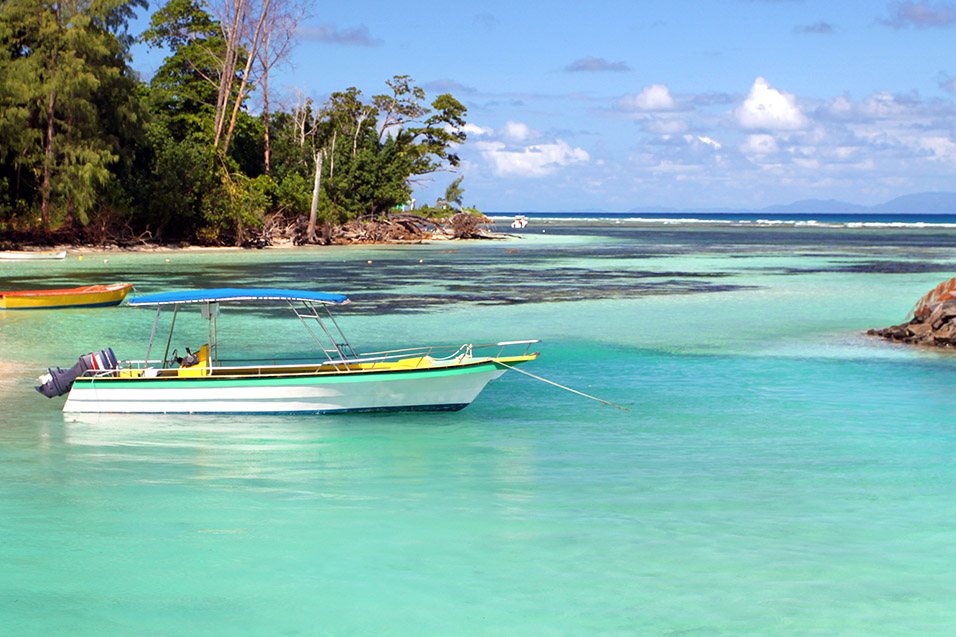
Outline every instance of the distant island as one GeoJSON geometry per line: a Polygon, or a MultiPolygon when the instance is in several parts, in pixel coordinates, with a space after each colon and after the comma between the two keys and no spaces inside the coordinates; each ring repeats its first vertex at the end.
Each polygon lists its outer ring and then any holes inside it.
{"type": "Polygon", "coordinates": [[[633,213],[652,213],[671,214],[687,212],[796,214],[956,214],[956,192],[925,192],[901,196],[881,204],[866,206],[833,199],[806,199],[784,205],[775,205],[757,209],[679,209],[658,207],[654,206],[633,208],[626,212],[633,213]]]}

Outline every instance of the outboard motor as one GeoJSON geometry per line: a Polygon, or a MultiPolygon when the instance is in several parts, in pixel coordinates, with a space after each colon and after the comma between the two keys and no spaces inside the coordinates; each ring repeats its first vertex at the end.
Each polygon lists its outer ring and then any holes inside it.
{"type": "Polygon", "coordinates": [[[50,398],[68,393],[72,387],[75,379],[90,370],[106,370],[118,368],[118,362],[111,348],[107,348],[98,352],[82,355],[74,366],[65,370],[58,367],[54,371],[51,367],[47,373],[37,379],[42,384],[35,387],[37,391],[50,398]]]}

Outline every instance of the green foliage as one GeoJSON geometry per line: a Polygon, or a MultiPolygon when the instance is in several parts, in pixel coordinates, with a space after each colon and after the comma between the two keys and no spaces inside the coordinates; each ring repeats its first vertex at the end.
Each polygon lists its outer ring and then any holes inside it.
{"type": "MultiPolygon", "coordinates": [[[[311,194],[311,177],[313,154],[311,145],[304,140],[300,141],[300,133],[296,128],[293,116],[288,113],[278,112],[271,114],[270,122],[271,134],[271,170],[273,175],[280,180],[286,175],[295,174],[308,181],[308,189],[311,194]]],[[[308,109],[304,117],[311,127],[312,119],[311,109],[308,109]]]]}
{"type": "Polygon", "coordinates": [[[312,184],[300,174],[296,172],[289,172],[286,176],[280,179],[276,186],[273,202],[273,209],[279,212],[293,216],[303,216],[308,214],[311,201],[312,184]]]}
{"type": "Polygon", "coordinates": [[[343,215],[345,219],[352,219],[365,215],[379,215],[408,200],[411,191],[405,180],[409,172],[407,161],[394,139],[388,138],[384,144],[379,144],[374,136],[365,136],[353,155],[351,144],[339,144],[335,150],[336,162],[332,173],[332,162],[329,162],[329,175],[323,178],[323,189],[333,210],[343,215]]]}
{"type": "MultiPolygon", "coordinates": [[[[320,109],[310,103],[295,111],[270,113],[270,174],[264,171],[264,118],[240,109],[227,155],[214,143],[214,119],[225,43],[222,28],[206,11],[201,0],[168,0],[153,16],[141,41],[170,52],[148,85],[137,81],[127,65],[130,40],[125,28],[134,8],[145,6],[145,0],[72,0],[55,4],[47,0],[4,0],[0,5],[0,218],[1,227],[97,222],[98,229],[118,220],[138,235],[147,232],[155,239],[242,244],[275,212],[291,218],[310,214],[317,165],[321,165],[317,217],[320,223],[340,223],[361,217],[382,215],[409,200],[416,179],[459,164],[455,148],[464,141],[465,106],[449,95],[441,95],[426,106],[425,93],[409,76],[396,76],[386,82],[389,91],[368,100],[354,87],[333,94],[320,109]]],[[[444,200],[461,208],[461,178],[451,183],[444,200]]],[[[239,78],[246,54],[241,50],[234,71],[239,78]]]]}
{"type": "Polygon", "coordinates": [[[238,170],[245,175],[252,177],[261,176],[264,172],[264,128],[262,120],[243,112],[239,114],[230,149],[229,157],[238,164],[238,170]]]}
{"type": "Polygon", "coordinates": [[[150,19],[150,27],[139,38],[152,48],[165,48],[171,51],[150,82],[151,112],[167,120],[168,132],[179,140],[189,137],[211,142],[213,135],[213,121],[217,92],[216,83],[221,72],[218,60],[225,46],[218,23],[195,0],[170,0],[150,19]]]}
{"type": "Polygon", "coordinates": [[[447,187],[443,198],[446,203],[456,205],[459,209],[463,206],[462,201],[464,194],[464,189],[460,186],[463,180],[463,176],[460,176],[447,187]]]}
{"type": "Polygon", "coordinates": [[[423,105],[424,91],[412,85],[409,76],[397,76],[388,82],[394,94],[374,96],[371,104],[364,104],[360,91],[354,88],[332,95],[318,115],[312,142],[327,153],[328,160],[323,167],[322,188],[332,212],[345,219],[382,214],[409,200],[414,179],[441,169],[445,165],[458,166],[458,157],[452,151],[455,145],[465,141],[464,124],[465,107],[449,95],[439,96],[433,103],[434,112],[423,105]]]}
{"type": "Polygon", "coordinates": [[[5,202],[18,208],[41,208],[43,226],[62,219],[86,220],[112,176],[110,168],[118,159],[121,147],[137,120],[134,85],[126,60],[127,39],[121,34],[133,3],[121,0],[90,0],[84,3],[68,2],[53,4],[40,0],[6,0],[0,13],[0,171],[13,178],[14,189],[5,202]]]}
{"type": "Polygon", "coordinates": [[[142,198],[138,221],[141,226],[150,229],[155,239],[187,239],[193,236],[202,223],[202,212],[206,198],[217,195],[219,183],[214,167],[215,157],[210,147],[193,139],[177,140],[163,134],[165,129],[161,126],[155,126],[150,133],[155,151],[148,173],[149,177],[141,184],[142,198]]]}
{"type": "MultiPolygon", "coordinates": [[[[261,226],[276,186],[271,180],[256,181],[262,174],[262,122],[245,112],[240,113],[230,155],[224,158],[214,145],[214,122],[218,80],[222,71],[221,60],[225,46],[220,26],[196,0],[171,0],[152,16],[150,27],[140,38],[152,47],[163,47],[172,51],[151,81],[147,97],[153,119],[154,175],[144,190],[149,194],[146,204],[151,211],[147,217],[156,224],[154,232],[160,237],[196,238],[205,243],[242,243],[249,229],[261,226]]],[[[236,68],[246,61],[241,55],[236,68]]]]}
{"type": "Polygon", "coordinates": [[[464,130],[467,108],[449,94],[444,94],[439,96],[431,103],[436,112],[428,118],[422,127],[411,129],[418,141],[415,147],[417,154],[416,174],[425,174],[439,169],[444,161],[451,166],[458,167],[460,163],[458,155],[452,151],[456,146],[465,143],[466,137],[464,130]]]}
{"type": "Polygon", "coordinates": [[[274,186],[269,176],[261,176],[255,179],[251,179],[239,173],[222,173],[221,178],[221,197],[204,199],[203,214],[203,225],[196,232],[197,238],[206,243],[243,245],[248,238],[249,229],[262,227],[263,214],[270,200],[269,192],[274,186]]]}

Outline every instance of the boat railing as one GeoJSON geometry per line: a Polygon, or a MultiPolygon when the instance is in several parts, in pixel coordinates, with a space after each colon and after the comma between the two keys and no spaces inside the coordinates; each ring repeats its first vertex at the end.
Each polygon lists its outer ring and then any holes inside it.
{"type": "Polygon", "coordinates": [[[363,369],[373,369],[376,364],[392,364],[398,361],[418,359],[417,366],[436,362],[459,360],[475,357],[478,349],[478,357],[496,358],[504,356],[508,348],[524,346],[519,354],[516,350],[513,355],[528,355],[531,345],[541,342],[539,339],[526,340],[479,344],[445,345],[421,346],[417,347],[359,353],[354,356],[335,358],[318,361],[313,357],[253,358],[244,358],[240,361],[221,360],[228,365],[217,366],[217,369],[228,369],[232,367],[247,367],[261,364],[273,366],[293,364],[306,365],[310,363],[345,369],[361,365],[363,369]],[[496,352],[491,352],[491,348],[496,348],[496,352]]]}
{"type": "Polygon", "coordinates": [[[163,361],[159,359],[140,360],[132,359],[125,359],[118,362],[117,367],[110,369],[88,369],[82,375],[85,377],[110,377],[115,376],[118,371],[120,372],[128,370],[142,370],[156,366],[151,368],[158,370],[162,368],[163,361]]]}
{"type": "MultiPolygon", "coordinates": [[[[282,358],[242,359],[241,365],[233,365],[217,366],[217,370],[226,370],[234,368],[245,368],[259,364],[275,366],[280,365],[318,363],[320,367],[332,367],[341,371],[349,371],[359,367],[363,370],[375,369],[379,365],[390,367],[401,361],[408,361],[411,367],[427,366],[439,362],[459,361],[474,357],[499,358],[505,355],[508,348],[515,348],[513,355],[527,355],[533,344],[540,343],[539,338],[530,340],[508,341],[492,343],[475,344],[423,346],[361,353],[355,356],[317,361],[313,358],[282,358]],[[516,348],[524,346],[519,353],[516,348]]],[[[221,361],[225,363],[237,363],[240,361],[221,361]]]]}
{"type": "Polygon", "coordinates": [[[429,357],[434,360],[441,361],[457,360],[475,357],[475,350],[483,350],[478,356],[484,356],[490,358],[498,358],[504,356],[506,349],[510,347],[524,346],[523,350],[520,355],[528,355],[531,345],[541,342],[538,338],[529,340],[506,341],[491,343],[416,347],[372,352],[365,352],[359,355],[360,358],[365,358],[370,361],[377,360],[388,362],[404,358],[429,357]],[[493,354],[489,351],[497,347],[497,352],[493,354]]]}
{"type": "Polygon", "coordinates": [[[141,368],[150,365],[162,365],[164,361],[160,359],[139,360],[131,359],[120,361],[120,368],[128,367],[129,368],[141,368]]]}
{"type": "MultiPolygon", "coordinates": [[[[391,368],[400,362],[411,368],[431,366],[437,363],[459,362],[472,358],[500,358],[507,354],[520,356],[529,354],[531,346],[541,341],[537,339],[490,343],[425,346],[361,353],[354,356],[317,360],[313,357],[303,358],[290,357],[276,358],[244,358],[240,360],[221,360],[215,368],[217,374],[227,374],[231,371],[256,374],[274,372],[276,367],[302,368],[303,373],[321,371],[323,367],[342,372],[375,370],[378,366],[391,368]]],[[[164,361],[159,359],[140,360],[128,359],[120,362],[117,370],[170,370],[181,369],[174,367],[164,367],[164,361]]],[[[113,375],[116,370],[91,370],[86,374],[97,377],[113,375]]]]}

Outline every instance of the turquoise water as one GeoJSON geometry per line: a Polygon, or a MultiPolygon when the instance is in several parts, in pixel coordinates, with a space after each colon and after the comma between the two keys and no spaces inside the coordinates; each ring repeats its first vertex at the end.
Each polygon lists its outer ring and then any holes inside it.
{"type": "MultiPolygon", "coordinates": [[[[235,252],[71,254],[64,263],[0,263],[0,290],[131,280],[142,294],[198,286],[288,286],[348,293],[355,303],[337,314],[353,343],[363,349],[429,343],[541,338],[542,357],[527,370],[629,408],[623,412],[511,372],[489,386],[470,407],[458,413],[303,416],[71,416],[32,389],[33,378],[50,365],[69,366],[79,354],[111,345],[121,358],[142,358],[154,312],[128,307],[0,314],[0,626],[12,635],[337,634],[946,634],[956,629],[956,503],[955,356],[872,341],[863,331],[901,322],[918,297],[956,271],[956,228],[729,228],[535,221],[521,237],[502,242],[235,252]]],[[[294,351],[302,328],[267,314],[222,313],[223,348],[294,351]]]]}

